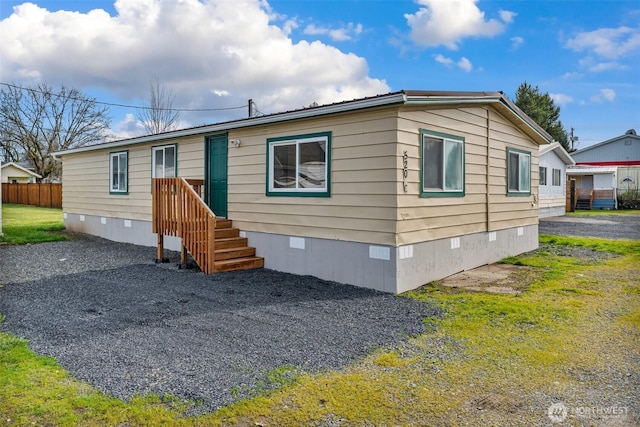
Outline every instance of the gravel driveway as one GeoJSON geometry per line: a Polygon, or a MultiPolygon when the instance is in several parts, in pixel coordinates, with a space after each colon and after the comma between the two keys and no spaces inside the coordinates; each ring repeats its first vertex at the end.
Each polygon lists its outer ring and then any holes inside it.
{"type": "Polygon", "coordinates": [[[640,240],[640,215],[604,215],[602,216],[582,217],[566,216],[543,218],[539,220],[539,233],[544,234],[594,237],[609,239],[627,239],[640,240]]]}
{"type": "Polygon", "coordinates": [[[51,355],[74,376],[109,394],[125,399],[137,394],[167,394],[203,402],[193,413],[210,411],[250,395],[258,387],[269,388],[268,372],[287,366],[296,371],[315,372],[324,368],[340,368],[380,346],[391,346],[425,330],[424,317],[442,315],[438,308],[413,300],[307,277],[281,273],[265,269],[210,275],[152,263],[156,249],[123,244],[86,236],[74,241],[21,246],[0,246],[0,311],[6,318],[0,329],[27,339],[31,348],[39,354],[51,355]]]}

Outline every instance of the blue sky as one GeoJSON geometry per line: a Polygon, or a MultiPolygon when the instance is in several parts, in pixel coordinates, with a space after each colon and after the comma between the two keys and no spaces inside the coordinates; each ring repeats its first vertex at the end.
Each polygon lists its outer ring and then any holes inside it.
{"type": "MultiPolygon", "coordinates": [[[[101,101],[136,106],[147,101],[150,81],[157,79],[175,94],[174,108],[210,111],[181,112],[181,126],[192,126],[245,117],[247,100],[251,97],[262,114],[402,90],[503,91],[513,99],[516,89],[524,80],[550,94],[561,108],[561,119],[566,129],[574,128],[582,148],[620,135],[630,128],[640,129],[640,3],[636,0],[583,1],[365,0],[340,1],[260,0],[167,0],[69,1],[35,0],[31,2],[0,0],[0,83],[28,85],[40,82],[76,87],[101,101]]],[[[138,136],[142,131],[134,108],[111,108],[113,137],[138,136]]]]}

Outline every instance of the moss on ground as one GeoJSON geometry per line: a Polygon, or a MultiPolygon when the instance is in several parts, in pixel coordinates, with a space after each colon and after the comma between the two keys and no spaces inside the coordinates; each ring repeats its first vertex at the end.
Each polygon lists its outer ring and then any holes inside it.
{"type": "MultiPolygon", "coordinates": [[[[17,424],[94,425],[242,425],[246,426],[353,425],[515,425],[548,424],[547,408],[559,400],[571,408],[589,405],[634,406],[640,372],[637,349],[640,342],[640,242],[541,236],[541,242],[550,246],[551,250],[538,251],[506,261],[535,268],[536,277],[528,277],[529,286],[516,296],[445,289],[433,283],[405,296],[440,305],[447,313],[444,319],[426,319],[436,327],[392,349],[382,349],[345,369],[318,374],[290,377],[291,366],[265,374],[269,382],[278,384],[280,390],[242,401],[211,414],[195,418],[183,416],[187,403],[151,397],[138,398],[126,403],[110,398],[71,378],[50,359],[34,356],[23,342],[7,335],[0,335],[0,411],[17,424]],[[560,247],[574,247],[617,255],[597,257],[586,264],[560,247]]],[[[585,424],[578,414],[569,413],[569,423],[585,424]]],[[[621,419],[622,425],[632,425],[638,418],[621,419]]],[[[638,417],[637,408],[633,407],[627,417],[638,417]]],[[[602,424],[601,420],[590,419],[586,424],[602,424]]]]}

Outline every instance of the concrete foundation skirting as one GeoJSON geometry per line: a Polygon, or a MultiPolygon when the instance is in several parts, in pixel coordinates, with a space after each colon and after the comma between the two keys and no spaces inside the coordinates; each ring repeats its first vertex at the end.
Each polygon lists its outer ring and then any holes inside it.
{"type": "Polygon", "coordinates": [[[558,216],[562,216],[566,214],[566,208],[563,204],[562,206],[548,207],[540,207],[539,210],[539,218],[553,217],[558,216]]]}
{"type": "Polygon", "coordinates": [[[496,262],[508,256],[512,256],[536,249],[538,245],[538,225],[533,225],[485,233],[479,233],[397,247],[383,246],[333,240],[288,236],[254,232],[246,232],[250,245],[257,248],[257,255],[265,258],[265,267],[276,270],[316,277],[392,293],[401,293],[465,270],[496,262]]]}
{"type": "MultiPolygon", "coordinates": [[[[432,281],[442,279],[456,273],[496,262],[503,258],[533,250],[538,247],[538,225],[479,233],[395,247],[353,242],[255,232],[240,232],[249,239],[249,245],[256,248],[258,256],[265,257],[265,268],[302,275],[309,275],[325,279],[391,293],[399,293],[414,289],[432,281]]],[[[157,243],[157,236],[151,232],[151,222],[65,213],[65,225],[68,230],[90,234],[116,241],[154,247],[157,243]]],[[[180,238],[165,237],[165,249],[180,251],[180,238]]]]}
{"type": "MultiPolygon", "coordinates": [[[[147,221],[95,216],[89,215],[74,214],[64,212],[64,223],[67,230],[89,234],[97,236],[114,241],[134,244],[144,246],[157,247],[157,235],[152,232],[151,222],[147,221]]],[[[164,245],[165,249],[177,251],[181,250],[180,243],[181,239],[175,237],[165,236],[164,241],[164,245]]]]}

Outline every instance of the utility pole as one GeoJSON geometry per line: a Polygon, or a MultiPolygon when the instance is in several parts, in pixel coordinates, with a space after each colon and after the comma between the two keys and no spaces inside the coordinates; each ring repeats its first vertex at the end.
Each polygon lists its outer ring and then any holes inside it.
{"type": "Polygon", "coordinates": [[[574,136],[574,129],[572,126],[570,134],[571,150],[572,152],[576,150],[574,144],[576,141],[577,143],[579,139],[578,136],[574,136]]]}
{"type": "Polygon", "coordinates": [[[248,116],[249,118],[253,117],[253,101],[254,100],[250,99],[248,101],[248,116]]]}

